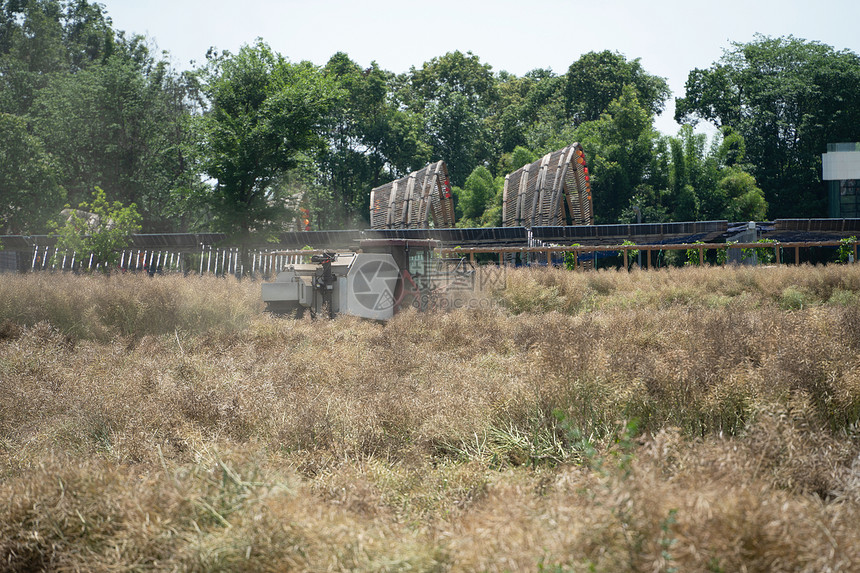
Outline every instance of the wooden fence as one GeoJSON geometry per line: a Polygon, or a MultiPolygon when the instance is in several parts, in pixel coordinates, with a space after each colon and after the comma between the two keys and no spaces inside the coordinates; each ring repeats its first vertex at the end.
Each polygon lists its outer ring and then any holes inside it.
{"type": "Polygon", "coordinates": [[[737,243],[692,243],[666,244],[577,245],[573,246],[547,245],[531,247],[498,247],[442,248],[438,250],[442,256],[454,256],[469,257],[472,263],[476,264],[476,254],[489,253],[498,255],[498,265],[510,264],[517,255],[523,264],[538,263],[544,264],[551,263],[555,254],[573,253],[573,268],[581,267],[580,259],[583,254],[606,252],[616,252],[622,256],[624,268],[630,268],[629,251],[639,251],[645,254],[642,269],[654,268],[656,262],[652,256],[654,252],[680,250],[697,252],[700,266],[705,264],[705,253],[710,250],[748,249],[763,250],[773,250],[776,264],[789,263],[785,259],[784,252],[788,249],[793,255],[790,263],[799,264],[801,248],[852,246],[853,261],[857,262],[857,252],[859,241],[832,241],[778,242],[769,242],[737,243]]]}
{"type": "MultiPolygon", "coordinates": [[[[728,243],[635,244],[605,245],[546,245],[527,247],[442,247],[435,250],[443,257],[468,257],[473,264],[477,263],[476,254],[496,254],[491,262],[504,266],[509,265],[553,264],[553,259],[572,253],[572,268],[592,268],[590,262],[596,253],[611,253],[621,255],[624,268],[630,268],[630,251],[639,251],[642,255],[642,269],[651,269],[657,266],[655,252],[681,250],[698,254],[698,264],[705,265],[707,251],[745,250],[772,251],[775,264],[799,264],[801,250],[816,247],[831,247],[850,246],[853,262],[858,261],[858,241],[829,241],[728,243]]],[[[122,272],[145,272],[149,274],[179,272],[186,274],[238,275],[247,274],[240,260],[238,248],[221,248],[202,246],[197,252],[162,250],[128,249],[121,252],[117,269],[122,272]]],[[[91,255],[64,252],[51,247],[39,246],[34,248],[27,269],[34,271],[93,271],[102,270],[91,255]]],[[[273,250],[251,250],[247,263],[248,271],[255,276],[271,277],[292,264],[305,262],[310,255],[325,252],[321,250],[273,250]]]]}

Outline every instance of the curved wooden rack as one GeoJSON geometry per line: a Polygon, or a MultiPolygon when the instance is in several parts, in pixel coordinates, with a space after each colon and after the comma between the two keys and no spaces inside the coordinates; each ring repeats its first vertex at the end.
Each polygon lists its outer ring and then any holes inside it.
{"type": "Polygon", "coordinates": [[[578,142],[565,148],[548,154],[539,160],[507,175],[505,179],[503,201],[503,226],[531,226],[593,225],[592,197],[584,151],[578,142]]]}
{"type": "Polygon", "coordinates": [[[412,229],[429,228],[431,223],[438,228],[451,228],[455,224],[453,199],[446,164],[442,161],[438,161],[402,178],[373,189],[370,196],[370,221],[372,229],[412,229]]]}

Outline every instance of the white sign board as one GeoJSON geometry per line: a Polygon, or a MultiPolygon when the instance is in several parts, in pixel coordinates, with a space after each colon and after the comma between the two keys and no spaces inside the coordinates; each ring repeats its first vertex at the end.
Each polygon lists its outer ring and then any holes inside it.
{"type": "Polygon", "coordinates": [[[860,179],[860,151],[852,151],[850,152],[830,152],[822,154],[823,180],[827,181],[834,180],[847,180],[860,179]]]}

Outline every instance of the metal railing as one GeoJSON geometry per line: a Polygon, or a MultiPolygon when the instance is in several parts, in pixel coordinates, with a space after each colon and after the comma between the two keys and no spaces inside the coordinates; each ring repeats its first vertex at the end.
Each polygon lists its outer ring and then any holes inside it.
{"type": "MultiPolygon", "coordinates": [[[[243,263],[239,247],[217,247],[202,244],[198,251],[159,249],[124,249],[119,254],[117,265],[109,270],[120,272],[144,272],[150,274],[176,273],[223,276],[230,275],[242,276],[247,268],[252,275],[272,276],[292,264],[303,262],[304,257],[324,252],[320,250],[285,251],[281,250],[249,250],[247,258],[243,263]]],[[[103,264],[96,261],[92,254],[61,250],[51,246],[36,246],[17,267],[22,271],[95,272],[106,270],[103,264]]],[[[25,254],[19,251],[19,257],[25,254]]]]}
{"type": "MultiPolygon", "coordinates": [[[[698,254],[698,265],[706,264],[706,252],[717,250],[772,250],[775,264],[799,264],[801,250],[816,247],[851,247],[851,261],[858,261],[858,241],[842,240],[817,241],[729,243],[627,244],[605,245],[559,245],[545,244],[517,247],[443,247],[435,249],[441,257],[467,257],[474,265],[478,254],[496,254],[492,262],[504,266],[515,264],[556,264],[554,260],[569,254],[572,268],[591,268],[587,261],[593,261],[598,253],[619,254],[622,258],[624,268],[629,268],[630,251],[639,251],[642,255],[642,269],[651,269],[658,265],[653,253],[682,250],[698,254]]],[[[325,252],[319,249],[289,250],[278,249],[249,251],[246,261],[242,262],[239,248],[202,245],[198,251],[127,249],[120,252],[116,272],[145,272],[150,274],[176,272],[191,274],[224,276],[245,274],[246,267],[252,276],[272,277],[289,265],[305,262],[306,257],[325,252]]],[[[91,254],[62,251],[50,246],[35,246],[26,265],[18,265],[32,271],[57,271],[88,272],[105,270],[91,254]]]]}

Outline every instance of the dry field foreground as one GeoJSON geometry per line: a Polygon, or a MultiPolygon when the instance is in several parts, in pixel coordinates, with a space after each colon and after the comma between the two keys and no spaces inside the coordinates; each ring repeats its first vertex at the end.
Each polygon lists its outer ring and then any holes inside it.
{"type": "Polygon", "coordinates": [[[346,318],[319,322],[276,319],[263,314],[257,281],[134,276],[84,277],[61,275],[0,276],[0,571],[110,571],[166,570],[197,571],[860,571],[860,265],[756,269],[679,269],[637,273],[512,270],[492,309],[401,315],[386,325],[346,318]]]}

